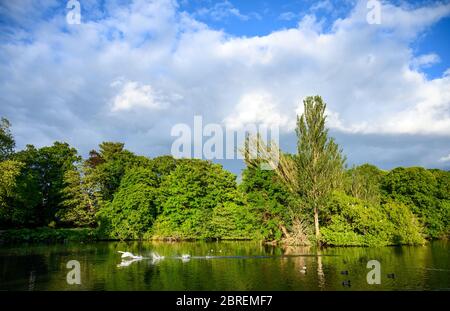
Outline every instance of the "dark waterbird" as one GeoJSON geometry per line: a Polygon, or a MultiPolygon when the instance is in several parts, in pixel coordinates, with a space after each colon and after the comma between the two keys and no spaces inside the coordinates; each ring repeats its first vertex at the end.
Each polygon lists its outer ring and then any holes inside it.
{"type": "Polygon", "coordinates": [[[349,280],[345,281],[343,281],[342,284],[344,287],[351,287],[351,281],[349,280]]]}
{"type": "Polygon", "coordinates": [[[387,277],[393,279],[395,279],[395,274],[393,273],[389,273],[391,274],[387,274],[387,277]]]}
{"type": "Polygon", "coordinates": [[[348,270],[344,270],[339,273],[342,275],[348,275],[349,274],[348,270]]]}

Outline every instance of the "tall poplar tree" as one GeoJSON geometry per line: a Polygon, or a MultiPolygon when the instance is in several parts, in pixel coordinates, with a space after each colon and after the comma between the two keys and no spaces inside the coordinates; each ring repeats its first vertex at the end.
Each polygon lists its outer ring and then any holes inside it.
{"type": "Polygon", "coordinates": [[[296,162],[298,179],[298,190],[309,206],[311,206],[314,214],[314,223],[315,235],[319,242],[320,238],[319,213],[333,189],[337,188],[342,180],[342,177],[345,159],[342,155],[342,151],[332,138],[328,136],[328,130],[325,126],[326,117],[325,114],[326,105],[320,96],[309,96],[304,101],[304,112],[301,117],[297,117],[297,126],[296,131],[298,139],[297,148],[298,153],[294,160],[296,162]]]}

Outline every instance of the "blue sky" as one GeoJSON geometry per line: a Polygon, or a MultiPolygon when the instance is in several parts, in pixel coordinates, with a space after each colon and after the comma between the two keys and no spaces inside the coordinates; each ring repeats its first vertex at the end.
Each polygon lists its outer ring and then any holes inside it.
{"type": "MultiPolygon", "coordinates": [[[[122,141],[134,152],[151,156],[169,153],[174,139],[170,134],[176,123],[192,124],[194,115],[201,115],[205,121],[239,129],[250,123],[280,127],[280,144],[286,151],[295,152],[295,115],[302,112],[302,98],[319,93],[327,103],[329,131],[342,146],[350,165],[371,162],[387,170],[398,165],[450,168],[450,27],[450,1],[381,1],[381,23],[377,25],[367,23],[367,1],[309,1],[294,1],[124,0],[110,1],[80,0],[81,24],[71,25],[66,22],[66,1],[23,1],[0,1],[0,115],[11,120],[19,149],[29,143],[38,146],[51,144],[55,140],[66,141],[78,148],[83,155],[104,140],[122,141]]],[[[236,173],[243,167],[241,161],[223,160],[222,164],[236,173]]]]}

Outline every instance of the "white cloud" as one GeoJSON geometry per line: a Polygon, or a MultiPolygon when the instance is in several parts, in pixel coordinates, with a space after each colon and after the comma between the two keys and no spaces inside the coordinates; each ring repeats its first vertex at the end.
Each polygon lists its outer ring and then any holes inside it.
{"type": "Polygon", "coordinates": [[[125,110],[130,110],[136,108],[159,109],[167,108],[166,107],[169,103],[162,101],[161,96],[157,94],[151,85],[147,85],[137,82],[133,81],[123,82],[119,81],[115,81],[110,85],[113,87],[120,87],[118,94],[114,98],[112,104],[112,112],[116,112],[125,110]]]}
{"type": "Polygon", "coordinates": [[[446,156],[444,156],[439,159],[440,162],[450,162],[450,153],[446,156]]]}
{"type": "Polygon", "coordinates": [[[204,7],[196,11],[196,16],[210,16],[214,20],[223,20],[230,17],[235,17],[241,20],[246,21],[250,19],[251,17],[260,18],[259,14],[253,13],[250,15],[242,14],[239,9],[238,9],[229,1],[225,0],[225,1],[215,3],[213,7],[204,7]]]}
{"type": "Polygon", "coordinates": [[[266,92],[262,91],[254,91],[243,95],[231,115],[225,118],[224,122],[227,127],[233,129],[241,129],[250,124],[265,126],[267,128],[274,126],[284,128],[288,125],[289,119],[280,113],[277,104],[272,96],[266,92]]]}
{"type": "Polygon", "coordinates": [[[430,54],[419,55],[421,56],[416,57],[412,60],[411,64],[414,69],[418,69],[425,68],[429,67],[439,62],[440,60],[439,56],[437,54],[433,53],[428,53],[430,54]]]}
{"type": "Polygon", "coordinates": [[[344,31],[355,30],[359,28],[365,30],[369,29],[376,30],[385,35],[390,33],[395,40],[409,40],[415,37],[425,29],[450,14],[450,3],[438,3],[415,8],[408,7],[408,3],[405,3],[401,6],[396,6],[388,2],[382,2],[381,11],[381,23],[378,25],[368,25],[366,19],[368,11],[366,6],[367,2],[359,0],[356,4],[351,15],[346,18],[337,20],[334,25],[334,29],[344,31]],[[381,29],[386,32],[380,32],[381,29]]]}
{"type": "Polygon", "coordinates": [[[312,11],[318,11],[322,10],[328,12],[334,10],[334,5],[328,0],[324,0],[322,1],[318,1],[314,4],[312,6],[310,9],[312,11]]]}
{"type": "Polygon", "coordinates": [[[298,14],[288,11],[286,12],[281,13],[278,17],[278,19],[288,21],[298,18],[298,14]]]}

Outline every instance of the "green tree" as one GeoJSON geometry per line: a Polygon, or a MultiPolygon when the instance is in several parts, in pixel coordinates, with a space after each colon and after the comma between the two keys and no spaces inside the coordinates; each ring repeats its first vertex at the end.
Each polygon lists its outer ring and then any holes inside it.
{"type": "Polygon", "coordinates": [[[391,243],[395,245],[405,244],[410,245],[419,244],[423,244],[425,241],[423,235],[423,229],[422,225],[418,222],[417,218],[406,205],[398,202],[391,201],[383,204],[381,206],[383,210],[386,214],[389,220],[393,225],[394,230],[391,234],[391,243]]]}
{"type": "Polygon", "coordinates": [[[243,201],[236,200],[235,202],[229,201],[217,205],[212,211],[209,223],[207,237],[215,239],[231,239],[235,240],[242,239],[253,239],[262,237],[256,229],[258,228],[258,220],[249,208],[245,206],[243,201]]]}
{"type": "MultiPolygon", "coordinates": [[[[295,223],[302,223],[300,214],[305,210],[312,210],[314,229],[317,243],[320,243],[320,235],[319,214],[320,210],[326,203],[333,190],[343,187],[343,179],[345,160],[340,149],[333,139],[328,136],[328,130],[325,126],[326,117],[325,113],[326,105],[320,96],[309,96],[304,101],[304,113],[297,120],[297,126],[296,131],[298,139],[297,148],[297,154],[292,156],[281,152],[273,142],[268,147],[257,134],[253,140],[248,139],[243,150],[244,158],[248,166],[257,166],[262,161],[275,171],[280,181],[284,183],[287,188],[299,198],[299,202],[303,205],[304,209],[300,208],[296,209],[295,223]],[[252,159],[253,154],[259,154],[259,159],[252,159]]],[[[302,226],[296,225],[300,232],[295,232],[296,236],[304,236],[302,226]]]]}
{"type": "Polygon", "coordinates": [[[13,154],[15,146],[15,141],[13,136],[10,130],[11,125],[9,121],[5,118],[1,118],[0,123],[0,161],[3,161],[7,159],[13,154]]]}
{"type": "Polygon", "coordinates": [[[169,155],[165,155],[163,156],[156,157],[150,160],[149,165],[151,169],[158,177],[159,183],[175,169],[178,162],[173,156],[169,155]]]}
{"type": "Polygon", "coordinates": [[[343,246],[355,246],[359,245],[368,246],[377,246],[407,244],[415,245],[424,243],[424,239],[422,235],[422,228],[414,215],[407,206],[401,203],[391,201],[382,205],[370,203],[356,198],[351,197],[341,192],[334,192],[327,204],[326,216],[323,220],[322,240],[326,245],[343,246]]]}
{"type": "Polygon", "coordinates": [[[400,167],[392,170],[383,178],[382,185],[382,190],[386,200],[392,200],[403,203],[408,205],[424,226],[427,237],[434,238],[438,238],[449,234],[450,222],[450,213],[448,201],[445,197],[448,197],[448,178],[445,173],[439,173],[430,171],[420,167],[414,167],[406,168],[400,167]]]}
{"type": "Polygon", "coordinates": [[[157,192],[157,177],[155,173],[148,168],[138,167],[128,169],[121,182],[120,186],[111,203],[107,203],[105,207],[101,208],[98,214],[100,220],[101,230],[104,234],[112,238],[121,239],[141,239],[146,232],[150,231],[158,212],[158,207],[156,202],[157,192]]]}
{"type": "Polygon", "coordinates": [[[296,131],[298,139],[298,143],[297,148],[298,152],[295,160],[297,168],[299,193],[304,199],[307,204],[312,207],[314,218],[314,228],[317,241],[320,241],[319,215],[319,211],[326,203],[332,191],[337,188],[342,179],[345,160],[340,149],[333,139],[328,136],[328,129],[325,128],[325,122],[326,118],[325,113],[326,105],[320,96],[308,97],[304,100],[304,112],[301,117],[297,117],[297,127],[296,131]]]}
{"type": "Polygon", "coordinates": [[[284,234],[283,232],[285,228],[291,226],[292,220],[290,210],[297,207],[295,198],[283,184],[279,180],[275,172],[271,170],[263,170],[257,166],[250,166],[245,169],[242,174],[242,182],[239,186],[239,189],[246,194],[247,200],[249,207],[256,218],[261,236],[267,240],[281,240],[284,234]]]}
{"type": "MultiPolygon", "coordinates": [[[[235,181],[236,177],[232,174],[222,169],[220,165],[206,161],[194,159],[183,159],[178,161],[176,168],[167,176],[163,180],[160,186],[160,198],[161,214],[158,218],[154,228],[154,234],[158,237],[187,238],[199,238],[218,237],[216,233],[211,231],[211,220],[214,209],[219,206],[226,206],[229,211],[234,209],[226,203],[234,202],[240,206],[238,198],[237,186],[235,181]]],[[[220,210],[215,210],[216,214],[220,214],[220,210]]]]}
{"type": "Polygon", "coordinates": [[[16,218],[19,216],[14,209],[11,208],[11,203],[14,197],[16,191],[17,185],[17,179],[23,167],[23,163],[11,160],[7,160],[0,162],[0,226],[1,227],[10,226],[8,225],[15,222],[16,218]]]}
{"type": "Polygon", "coordinates": [[[66,143],[55,142],[53,146],[36,149],[33,145],[28,145],[26,149],[15,154],[15,159],[25,164],[18,179],[16,195],[13,204],[14,208],[23,210],[26,217],[21,220],[22,225],[34,226],[47,225],[56,220],[55,215],[62,206],[63,199],[63,190],[65,186],[64,176],[67,171],[74,169],[76,162],[80,161],[77,151],[66,143]]]}
{"type": "Polygon", "coordinates": [[[381,199],[381,182],[383,177],[386,173],[373,165],[367,164],[362,164],[364,165],[354,167],[346,171],[346,184],[345,182],[346,193],[354,197],[377,204],[379,204],[381,199]]]}
{"type": "Polygon", "coordinates": [[[149,160],[144,157],[139,157],[124,148],[124,144],[117,142],[104,142],[99,145],[99,152],[91,151],[89,160],[87,160],[88,164],[95,167],[94,171],[92,172],[94,180],[99,187],[104,201],[112,201],[114,194],[119,188],[122,178],[128,168],[138,165],[142,162],[148,162],[149,160]]]}
{"type": "Polygon", "coordinates": [[[429,170],[434,176],[436,180],[437,185],[436,194],[436,198],[440,200],[450,200],[450,171],[445,171],[436,169],[433,169],[429,170]]]}
{"type": "Polygon", "coordinates": [[[62,208],[57,212],[57,216],[62,223],[67,226],[86,227],[96,227],[96,219],[95,217],[101,204],[101,195],[96,186],[91,173],[92,169],[86,163],[66,172],[64,176],[65,186],[62,190],[63,196],[62,208]]]}

